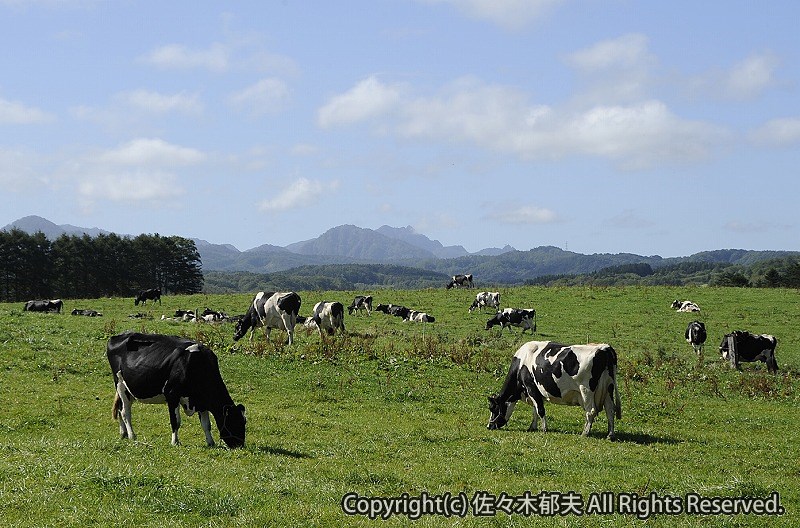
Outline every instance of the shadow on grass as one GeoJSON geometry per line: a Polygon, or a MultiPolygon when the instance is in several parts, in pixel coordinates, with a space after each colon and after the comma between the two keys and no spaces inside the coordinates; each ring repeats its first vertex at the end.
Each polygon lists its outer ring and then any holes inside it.
{"type": "Polygon", "coordinates": [[[663,444],[672,445],[681,443],[683,441],[674,438],[653,436],[645,433],[638,433],[616,432],[615,435],[615,442],[626,443],[633,443],[641,445],[663,444]]]}
{"type": "Polygon", "coordinates": [[[310,455],[305,453],[286,449],[278,447],[260,445],[254,447],[253,450],[259,452],[272,455],[281,456],[297,459],[303,459],[314,458],[310,455]]]}

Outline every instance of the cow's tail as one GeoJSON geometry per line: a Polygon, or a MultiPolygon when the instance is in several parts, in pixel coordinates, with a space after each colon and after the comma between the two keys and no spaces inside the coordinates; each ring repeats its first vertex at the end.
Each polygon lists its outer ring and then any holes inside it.
{"type": "Polygon", "coordinates": [[[115,391],[115,395],[114,400],[112,406],[112,416],[113,420],[119,420],[119,413],[122,407],[122,401],[120,397],[118,392],[115,391]]]}
{"type": "Polygon", "coordinates": [[[617,419],[621,419],[622,417],[621,399],[620,392],[620,387],[617,381],[618,368],[616,351],[610,346],[608,348],[611,354],[611,358],[609,366],[609,373],[614,385],[614,405],[615,415],[617,419]]]}

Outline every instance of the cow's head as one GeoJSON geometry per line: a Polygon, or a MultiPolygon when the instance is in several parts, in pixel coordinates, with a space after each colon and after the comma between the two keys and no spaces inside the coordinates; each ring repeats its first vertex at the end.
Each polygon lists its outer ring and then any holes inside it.
{"type": "Polygon", "coordinates": [[[235,330],[233,338],[234,341],[237,341],[243,337],[246,333],[249,327],[249,320],[246,317],[239,320],[235,326],[235,330]],[[245,323],[246,319],[248,322],[245,323]]]}
{"type": "Polygon", "coordinates": [[[246,414],[244,405],[241,404],[237,405],[227,405],[223,407],[222,419],[218,424],[220,433],[220,437],[228,447],[233,448],[243,447],[245,440],[245,436],[246,414]]]}
{"type": "Polygon", "coordinates": [[[501,324],[501,318],[500,314],[497,314],[497,315],[487,321],[485,329],[489,330],[493,327],[501,324]]]}
{"type": "Polygon", "coordinates": [[[515,407],[515,403],[511,403],[501,400],[499,396],[489,396],[488,399],[489,402],[490,418],[486,428],[493,430],[500,429],[508,422],[515,407]]]}
{"type": "Polygon", "coordinates": [[[454,287],[455,283],[455,282],[453,279],[446,284],[446,289],[450,289],[454,287]]]}

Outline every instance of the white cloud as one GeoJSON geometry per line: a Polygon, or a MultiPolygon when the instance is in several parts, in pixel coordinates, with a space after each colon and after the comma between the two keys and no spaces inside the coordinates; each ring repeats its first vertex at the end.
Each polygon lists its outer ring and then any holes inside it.
{"type": "Polygon", "coordinates": [[[556,159],[574,155],[592,155],[612,160],[624,168],[643,168],[658,162],[683,162],[703,159],[709,155],[713,147],[727,135],[721,128],[707,123],[682,119],[671,112],[664,103],[654,100],[625,105],[597,105],[583,110],[573,111],[528,103],[522,93],[506,87],[458,83],[455,89],[438,97],[414,100],[405,104],[397,131],[405,137],[412,138],[471,142],[488,149],[513,153],[523,159],[556,159]]]}
{"type": "Polygon", "coordinates": [[[775,72],[780,62],[773,54],[754,54],[737,63],[727,70],[715,70],[687,79],[685,83],[689,95],[694,97],[703,96],[724,100],[742,101],[756,98],[768,89],[776,85],[775,72]]]}
{"type": "Polygon", "coordinates": [[[224,72],[230,68],[230,51],[228,47],[219,43],[214,43],[207,49],[196,50],[177,44],[170,44],[155,49],[140,59],[145,62],[161,69],[176,69],[180,70],[195,69],[203,69],[215,72],[224,72]]]}
{"type": "Polygon", "coordinates": [[[86,176],[78,183],[78,190],[84,209],[90,209],[95,202],[107,200],[119,203],[138,204],[143,204],[147,206],[155,206],[168,200],[183,196],[186,192],[184,188],[176,183],[176,178],[173,174],[159,170],[131,170],[127,171],[115,171],[111,173],[100,173],[86,176]]]}
{"type": "Polygon", "coordinates": [[[192,148],[173,145],[159,139],[139,138],[113,149],[103,152],[93,159],[94,163],[128,166],[141,166],[172,167],[194,164],[204,161],[205,155],[201,152],[192,148]]]}
{"type": "Polygon", "coordinates": [[[487,20],[507,29],[518,30],[537,20],[547,13],[552,7],[561,4],[564,0],[421,0],[428,3],[444,3],[452,5],[469,16],[479,19],[487,20]]]}
{"type": "Polygon", "coordinates": [[[338,179],[331,182],[323,182],[315,180],[310,180],[306,178],[298,178],[276,195],[275,197],[261,201],[259,205],[260,210],[267,212],[279,212],[302,207],[307,207],[316,203],[323,194],[338,189],[339,185],[338,179]]]}
{"type": "Polygon", "coordinates": [[[787,118],[778,118],[769,121],[751,133],[750,138],[754,143],[764,145],[782,147],[800,145],[800,117],[791,117],[787,118]]]}
{"type": "Polygon", "coordinates": [[[188,166],[193,166],[205,161],[206,155],[195,149],[171,144],[160,139],[139,138],[113,148],[84,156],[63,169],[61,175],[62,181],[75,181],[80,203],[84,210],[90,210],[96,202],[109,201],[129,204],[133,206],[153,207],[169,203],[176,198],[186,194],[186,188],[180,184],[181,169],[188,166]]]}
{"type": "Polygon", "coordinates": [[[648,50],[648,44],[646,36],[641,34],[628,34],[617,38],[601,41],[587,48],[570,54],[567,58],[568,62],[584,73],[612,69],[631,69],[638,68],[652,61],[652,57],[648,50]]]}
{"type": "Polygon", "coordinates": [[[54,116],[37,108],[31,107],[19,102],[4,99],[0,98],[0,125],[9,124],[39,124],[51,122],[55,120],[54,116]]]}
{"type": "Polygon", "coordinates": [[[251,114],[257,116],[276,113],[283,109],[288,99],[288,95],[289,91],[287,86],[282,80],[273,78],[261,79],[256,83],[230,95],[227,102],[232,106],[240,110],[251,114]]]}
{"type": "Polygon", "coordinates": [[[531,205],[527,205],[496,212],[488,215],[487,218],[507,224],[520,224],[527,225],[548,224],[560,221],[557,213],[549,209],[531,205]]]}
{"type": "Polygon", "coordinates": [[[615,102],[628,102],[640,100],[647,97],[648,90],[652,84],[652,70],[659,61],[649,52],[647,37],[641,34],[629,34],[613,39],[605,40],[566,56],[566,62],[578,71],[584,82],[584,89],[574,97],[585,104],[609,104],[615,102]]]}
{"type": "Polygon", "coordinates": [[[179,113],[189,115],[197,115],[202,113],[203,105],[198,95],[182,92],[175,94],[164,94],[143,89],[118,93],[114,98],[116,102],[128,109],[146,112],[157,115],[162,115],[170,113],[179,113]]]}
{"type": "Polygon", "coordinates": [[[775,84],[774,73],[779,61],[772,55],[753,55],[738,63],[727,73],[725,87],[728,95],[733,98],[741,100],[754,98],[775,84]]]}
{"type": "Polygon", "coordinates": [[[383,84],[376,77],[372,76],[361,81],[348,91],[343,94],[334,97],[318,111],[318,122],[321,127],[326,128],[331,126],[349,124],[374,118],[384,116],[392,110],[401,99],[402,90],[400,86],[383,84]]]}

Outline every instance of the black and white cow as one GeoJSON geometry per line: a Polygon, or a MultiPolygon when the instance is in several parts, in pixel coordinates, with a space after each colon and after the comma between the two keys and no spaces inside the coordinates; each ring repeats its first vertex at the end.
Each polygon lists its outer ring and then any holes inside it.
{"type": "Polygon", "coordinates": [[[379,304],[375,310],[382,312],[388,315],[392,315],[406,320],[411,310],[405,306],[389,304],[379,304]]]}
{"type": "Polygon", "coordinates": [[[224,321],[228,319],[228,315],[226,313],[213,310],[205,306],[205,309],[201,312],[200,316],[204,321],[209,322],[213,322],[224,321]]]}
{"type": "Polygon", "coordinates": [[[536,313],[535,309],[519,309],[507,308],[500,312],[497,312],[495,316],[487,321],[485,329],[488,330],[497,325],[501,325],[501,332],[506,327],[518,327],[522,328],[522,334],[526,330],[530,330],[532,335],[536,330],[536,313]]]}
{"type": "Polygon", "coordinates": [[[474,287],[473,278],[472,274],[460,274],[452,277],[446,286],[446,289],[450,289],[454,287],[465,287],[470,288],[474,287]]]}
{"type": "Polygon", "coordinates": [[[777,373],[778,367],[775,357],[775,349],[778,341],[774,336],[765,334],[756,335],[746,331],[735,331],[724,336],[719,348],[722,358],[729,361],[732,367],[741,370],[740,362],[747,362],[760,361],[765,362],[769,373],[777,373]]]}
{"type": "Polygon", "coordinates": [[[70,315],[77,315],[91,317],[99,317],[103,315],[103,314],[95,310],[87,309],[73,309],[70,315]]]}
{"type": "Polygon", "coordinates": [[[356,296],[351,304],[348,308],[349,315],[353,315],[356,310],[361,313],[366,310],[368,317],[371,313],[372,309],[372,305],[373,297],[368,295],[369,296],[356,296]]]}
{"type": "Polygon", "coordinates": [[[486,307],[492,307],[497,311],[500,307],[500,292],[481,292],[476,295],[476,298],[471,305],[469,309],[470,314],[477,309],[483,310],[486,307]]]}
{"type": "Polygon", "coordinates": [[[22,311],[43,312],[51,312],[60,313],[63,306],[63,301],[60,299],[56,299],[52,300],[31,300],[26,302],[22,311]]]}
{"type": "Polygon", "coordinates": [[[688,325],[684,335],[687,342],[691,345],[698,356],[702,359],[703,355],[703,350],[704,344],[707,338],[707,334],[705,326],[703,322],[695,320],[688,325]]]}
{"type": "Polygon", "coordinates": [[[682,301],[676,300],[671,303],[672,308],[679,312],[699,312],[700,310],[699,306],[695,303],[691,301],[687,300],[682,301]]]}
{"type": "Polygon", "coordinates": [[[531,341],[521,346],[515,354],[503,386],[499,394],[489,397],[490,418],[487,428],[499,429],[509,421],[518,401],[522,400],[534,407],[533,419],[528,430],[535,431],[540,417],[542,421],[541,431],[547,430],[544,402],[581,406],[585,412],[585,425],[582,435],[587,436],[599,411],[605,407],[608,420],[608,438],[614,440],[614,417],[621,419],[621,407],[619,391],[616,384],[617,358],[615,350],[608,344],[574,345],[567,346],[547,341],[531,341]]]}
{"type": "Polygon", "coordinates": [[[153,288],[149,289],[143,290],[136,295],[134,302],[137,307],[140,303],[145,306],[147,300],[152,300],[154,303],[157,299],[160,305],[161,303],[161,292],[160,288],[153,288]]]}
{"type": "Polygon", "coordinates": [[[431,323],[435,322],[435,317],[430,315],[427,313],[414,310],[409,310],[409,312],[404,319],[405,321],[431,323]]]}
{"type": "Polygon", "coordinates": [[[258,292],[244,318],[237,323],[233,339],[237,342],[250,329],[250,342],[256,327],[263,326],[268,339],[272,328],[284,329],[288,335],[288,344],[292,345],[294,328],[301,304],[301,297],[296,292],[258,292]]]}
{"type": "Polygon", "coordinates": [[[107,347],[107,356],[112,371],[116,392],[113,405],[113,418],[119,421],[120,438],[136,439],[131,420],[131,405],[136,400],[146,403],[167,403],[172,431],[172,445],[179,445],[178,430],[181,424],[180,406],[189,417],[197,411],[208,447],[215,445],[210,429],[209,413],[214,417],[221,439],[231,448],[244,446],[246,417],[244,405],[234,403],[221,376],[217,356],[207,347],[194,341],[180,337],[155,334],[123,333],[110,338],[107,347]]]}
{"type": "Polygon", "coordinates": [[[333,302],[321,301],[315,304],[312,317],[307,319],[305,324],[309,326],[316,327],[322,336],[324,331],[329,335],[333,335],[337,329],[343,334],[345,333],[344,316],[344,308],[342,303],[338,302],[333,302]]]}

